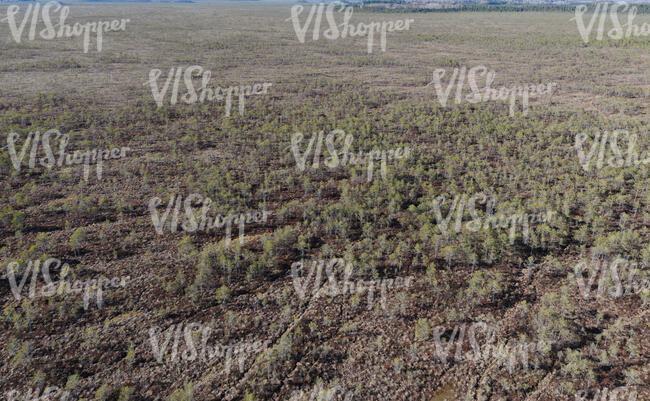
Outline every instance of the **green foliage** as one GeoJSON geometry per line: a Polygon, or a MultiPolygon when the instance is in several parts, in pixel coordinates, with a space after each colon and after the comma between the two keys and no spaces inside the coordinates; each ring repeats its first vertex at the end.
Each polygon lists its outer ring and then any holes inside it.
{"type": "Polygon", "coordinates": [[[82,227],[78,227],[73,233],[70,238],[70,245],[76,255],[78,252],[81,248],[86,239],[86,232],[84,228],[82,227]]]}
{"type": "Polygon", "coordinates": [[[24,229],[25,225],[26,216],[25,213],[21,212],[15,212],[13,215],[11,220],[11,224],[14,230],[22,231],[24,229]]]}
{"type": "Polygon", "coordinates": [[[431,328],[429,320],[425,318],[421,318],[416,322],[415,331],[415,338],[420,341],[424,341],[428,340],[431,334],[431,328]]]}
{"type": "Polygon", "coordinates": [[[131,342],[129,342],[129,346],[125,358],[124,358],[128,365],[132,366],[135,362],[135,345],[131,342]]]}
{"type": "Polygon", "coordinates": [[[595,380],[595,376],[593,363],[583,356],[579,350],[567,350],[564,364],[561,369],[562,373],[569,376],[574,379],[580,379],[586,382],[585,388],[592,384],[595,380]]]}
{"type": "Polygon", "coordinates": [[[195,397],[194,396],[194,387],[191,382],[186,384],[184,388],[175,391],[169,396],[169,401],[194,401],[195,397]]]}
{"type": "Polygon", "coordinates": [[[48,234],[44,232],[42,232],[37,235],[35,239],[35,244],[42,254],[46,254],[49,251],[50,245],[48,234]]]}
{"type": "Polygon", "coordinates": [[[83,349],[93,349],[98,344],[99,340],[99,333],[95,328],[91,327],[86,327],[82,336],[83,340],[81,344],[83,349]]]}
{"type": "Polygon", "coordinates": [[[47,379],[46,375],[43,371],[39,370],[33,376],[31,381],[33,386],[37,388],[43,388],[45,384],[47,379]]]}
{"type": "Polygon", "coordinates": [[[78,374],[74,374],[70,376],[69,376],[66,383],[65,388],[66,391],[75,392],[79,387],[81,383],[81,379],[79,375],[78,374]]]}
{"type": "Polygon", "coordinates": [[[35,310],[33,300],[29,298],[24,298],[18,310],[11,305],[8,305],[4,308],[3,313],[6,321],[11,322],[16,329],[31,331],[32,324],[35,314],[35,310]]]}
{"type": "Polygon", "coordinates": [[[271,237],[265,235],[262,240],[263,246],[263,251],[261,255],[254,259],[247,269],[248,276],[253,278],[262,276],[263,274],[268,273],[273,269],[279,270],[279,258],[297,249],[298,241],[298,237],[300,232],[297,228],[290,226],[286,226],[274,232],[271,237]]]}
{"type": "Polygon", "coordinates": [[[223,277],[229,282],[232,273],[251,263],[252,253],[244,249],[236,242],[226,245],[226,241],[221,241],[216,244],[212,243],[206,244],[200,253],[196,276],[193,284],[188,290],[189,295],[194,297],[201,293],[207,288],[211,288],[215,286],[219,278],[223,277]]]}
{"type": "Polygon", "coordinates": [[[118,399],[118,401],[129,401],[133,400],[134,392],[135,394],[135,390],[134,388],[129,386],[126,386],[121,389],[118,399]]]}
{"type": "Polygon", "coordinates": [[[465,291],[465,297],[473,304],[484,302],[487,300],[495,300],[499,294],[501,294],[503,290],[502,286],[503,276],[501,273],[494,273],[487,271],[475,271],[472,275],[468,283],[468,287],[465,291]]]}
{"type": "Polygon", "coordinates": [[[573,307],[569,299],[565,296],[553,292],[549,292],[542,297],[540,307],[535,318],[536,327],[539,340],[553,346],[562,347],[577,341],[578,337],[569,321],[564,317],[573,313],[573,307]]]}
{"type": "MultiPolygon", "coordinates": [[[[186,10],[193,29],[181,30],[162,12],[144,20],[170,28],[161,42],[174,65],[190,65],[208,53],[212,71],[231,71],[215,83],[225,86],[243,77],[233,72],[235,64],[251,67],[248,73],[280,83],[273,95],[247,98],[245,115],[239,116],[236,100],[230,118],[214,103],[157,106],[141,82],[123,94],[101,74],[107,63],[130,76],[161,53],[123,51],[117,34],[101,55],[68,60],[53,58],[41,42],[0,42],[1,53],[12,55],[0,67],[0,71],[30,71],[17,96],[16,83],[6,79],[0,106],[3,146],[8,132],[20,132],[57,127],[71,138],[70,149],[89,149],[131,143],[138,153],[133,159],[107,162],[101,182],[80,180],[80,167],[14,171],[6,146],[0,150],[2,262],[18,259],[23,273],[27,262],[49,253],[66,258],[65,227],[79,227],[68,241],[76,256],[91,246],[98,251],[80,259],[79,276],[97,269],[168,269],[161,283],[167,294],[112,292],[108,310],[80,312],[79,296],[53,297],[55,303],[40,299],[21,305],[9,299],[2,308],[7,337],[34,340],[34,364],[24,364],[9,375],[30,374],[44,368],[42,351],[70,354],[70,367],[90,374],[97,370],[86,357],[97,343],[96,321],[129,310],[153,310],[153,317],[176,322],[190,312],[237,297],[219,330],[247,337],[266,332],[275,340],[297,316],[319,315],[311,334],[330,343],[313,347],[328,359],[304,368],[296,362],[312,356],[310,345],[296,336],[267,353],[249,388],[262,398],[280,394],[286,378],[313,379],[319,366],[347,365],[354,371],[362,348],[341,356],[336,330],[353,317],[365,320],[391,317],[385,349],[409,347],[395,339],[414,327],[417,342],[429,338],[432,322],[411,321],[415,315],[461,323],[483,318],[503,321],[506,337],[522,332],[552,343],[538,371],[502,380],[486,380],[476,385],[475,399],[525,398],[550,370],[566,366],[565,376],[580,380],[586,373],[579,357],[555,358],[561,349],[580,346],[584,356],[602,363],[603,380],[627,380],[625,368],[643,366],[644,347],[623,339],[644,337],[620,331],[617,323],[604,332],[599,350],[591,350],[592,336],[619,314],[625,327],[645,325],[631,319],[650,304],[650,292],[619,300],[571,304],[577,293],[556,295],[574,261],[591,251],[602,257],[619,255],[650,261],[646,232],[649,176],[644,165],[583,170],[575,151],[574,135],[592,126],[611,132],[622,127],[639,136],[640,151],[648,146],[642,70],[650,43],[642,38],[583,42],[572,22],[575,5],[460,5],[442,18],[411,14],[406,9],[355,9],[355,18],[372,20],[374,12],[404,12],[404,18],[415,18],[420,28],[390,36],[388,53],[365,54],[365,40],[311,41],[300,46],[286,46],[292,24],[275,29],[223,33],[210,12],[186,10]],[[358,310],[366,295],[353,294],[339,307],[320,298],[305,312],[295,299],[286,272],[295,260],[344,256],[354,267],[355,278],[384,278],[404,270],[432,285],[388,292],[389,314],[377,315],[358,310]],[[213,199],[210,216],[273,208],[273,219],[265,223],[246,223],[246,242],[214,243],[224,232],[153,235],[144,200],[169,192],[200,193],[213,199]],[[488,68],[496,70],[495,86],[559,80],[563,87],[558,96],[531,99],[530,114],[509,116],[507,101],[453,104],[454,89],[445,108],[439,104],[430,82],[433,69],[446,68],[445,88],[454,68],[475,66],[477,47],[488,68]],[[327,132],[337,127],[354,136],[353,150],[389,149],[407,145],[414,148],[411,158],[387,163],[385,178],[377,161],[371,182],[366,165],[325,167],[326,143],[321,148],[320,166],[297,171],[290,144],[291,132],[327,132]],[[519,226],[511,245],[507,227],[441,232],[430,209],[436,196],[479,193],[494,194],[496,216],[558,210],[551,222],[531,224],[526,242],[519,226]],[[98,91],[72,91],[68,84],[42,94],[42,71],[79,75],[80,82],[93,78],[98,91]],[[78,328],[67,347],[43,347],[40,338],[65,326],[78,328]],[[543,263],[530,280],[522,281],[519,267],[529,256],[543,263]],[[554,11],[505,15],[517,23],[505,23],[501,11],[554,11]],[[80,230],[98,234],[99,242],[90,244],[80,230]],[[566,60],[575,60],[582,68],[567,68],[566,60]],[[512,60],[529,60],[510,71],[512,60]],[[530,305],[510,309],[524,298],[530,305]],[[617,74],[624,59],[627,74],[617,74]],[[294,80],[279,79],[292,70],[294,80]],[[414,66],[428,69],[413,76],[414,66]]],[[[418,361],[397,381],[430,387],[418,361]]],[[[383,353],[376,362],[404,372],[407,356],[383,353]]],[[[129,343],[122,374],[137,374],[134,344],[129,343]]],[[[173,374],[160,378],[158,399],[179,385],[173,374]]],[[[24,343],[9,339],[3,356],[10,364],[24,343]]],[[[216,379],[210,396],[221,397],[233,381],[216,379]]],[[[158,27],[144,24],[124,41],[132,49],[140,28],[155,33],[158,27]]],[[[223,21],[240,21],[240,11],[226,7],[223,21]]],[[[123,329],[117,328],[115,346],[125,352],[123,329]]],[[[466,207],[459,217],[463,227],[474,219],[466,207]]],[[[475,212],[486,218],[488,206],[480,203],[475,212]]],[[[101,384],[90,377],[83,382],[90,389],[101,384]]],[[[266,11],[251,19],[263,25],[266,11]]],[[[317,143],[306,156],[311,164],[317,143]]],[[[142,323],[134,318],[124,328],[142,323]]]]}
{"type": "Polygon", "coordinates": [[[32,342],[30,341],[25,341],[21,346],[12,359],[10,365],[14,368],[21,366],[25,366],[31,359],[31,353],[33,349],[32,342]]]}
{"type": "Polygon", "coordinates": [[[230,299],[232,291],[226,286],[224,285],[222,286],[216,290],[215,299],[216,297],[217,302],[224,304],[230,299]]]}
{"type": "Polygon", "coordinates": [[[197,251],[190,236],[186,235],[181,239],[178,245],[178,252],[180,256],[185,257],[193,257],[197,251]]]}
{"type": "Polygon", "coordinates": [[[102,384],[98,389],[95,394],[95,396],[94,400],[97,401],[106,401],[108,398],[111,392],[111,387],[106,384],[102,384]]]}

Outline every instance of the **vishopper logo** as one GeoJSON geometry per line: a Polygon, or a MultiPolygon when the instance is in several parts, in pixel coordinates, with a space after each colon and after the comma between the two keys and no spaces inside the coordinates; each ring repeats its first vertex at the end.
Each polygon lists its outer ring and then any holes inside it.
{"type": "Polygon", "coordinates": [[[42,18],[45,29],[39,30],[39,35],[42,39],[49,40],[57,38],[67,38],[83,36],[83,43],[84,53],[87,53],[89,49],[91,32],[96,34],[96,40],[97,52],[101,52],[103,45],[103,33],[113,31],[125,31],[127,22],[131,19],[126,19],[107,21],[88,22],[84,24],[76,23],[72,26],[65,23],[70,11],[69,6],[63,6],[59,2],[51,1],[43,5],[37,2],[28,5],[20,23],[17,22],[20,6],[16,5],[10,5],[7,9],[7,16],[0,21],[8,23],[12,36],[16,43],[20,43],[27,23],[31,18],[31,23],[29,27],[28,38],[31,42],[35,39],[36,35],[39,17],[39,13],[42,18]],[[58,24],[53,24],[51,13],[59,13],[59,20],[58,24]]]}
{"type": "Polygon", "coordinates": [[[225,237],[228,245],[230,241],[233,224],[238,225],[239,229],[239,240],[242,245],[244,242],[244,234],[245,224],[266,222],[270,212],[266,210],[259,212],[252,212],[232,214],[225,216],[221,215],[217,215],[212,219],[208,214],[211,208],[212,200],[199,194],[192,193],[183,201],[182,195],[172,195],[162,216],[158,212],[157,207],[161,205],[162,199],[158,197],[151,198],[148,205],[155,230],[158,235],[162,235],[166,227],[173,233],[179,228],[179,216],[181,204],[184,206],[185,216],[184,220],[180,225],[181,230],[187,232],[206,231],[226,227],[225,237]],[[199,220],[195,215],[195,207],[192,205],[201,203],[200,216],[199,220]],[[173,208],[173,213],[169,222],[167,220],[173,208]]]}
{"type": "Polygon", "coordinates": [[[58,396],[61,401],[66,401],[70,399],[71,395],[70,391],[64,390],[56,386],[48,386],[43,389],[35,388],[29,388],[21,396],[21,392],[17,390],[8,391],[4,393],[6,401],[17,401],[24,400],[22,401],[35,400],[55,400],[58,396]]]}
{"type": "Polygon", "coordinates": [[[291,8],[291,17],[285,21],[292,21],[295,32],[300,43],[304,43],[307,30],[315,17],[312,33],[312,39],[315,41],[319,39],[321,30],[321,23],[324,13],[329,27],[323,33],[324,37],[329,40],[334,40],[341,38],[360,36],[360,37],[367,36],[367,52],[371,54],[374,46],[374,37],[375,33],[380,34],[379,41],[382,52],[386,52],[386,36],[387,32],[401,31],[410,29],[410,23],[414,23],[414,19],[397,20],[395,21],[372,22],[368,24],[358,23],[356,27],[349,23],[353,13],[353,7],[345,5],[339,2],[328,3],[327,7],[323,2],[317,5],[312,5],[304,25],[300,25],[300,17],[305,8],[301,5],[296,5],[291,8]],[[340,7],[338,12],[344,11],[343,21],[341,24],[337,24],[334,12],[335,7],[340,7]]]}
{"type": "Polygon", "coordinates": [[[636,401],[638,396],[636,387],[632,386],[620,386],[622,387],[617,387],[609,391],[609,388],[598,389],[593,393],[593,398],[589,398],[589,395],[587,391],[583,390],[578,391],[575,396],[575,401],[636,401]]]}
{"type": "Polygon", "coordinates": [[[322,295],[333,297],[340,295],[351,295],[356,294],[360,296],[367,292],[368,296],[367,309],[371,310],[373,305],[375,290],[379,290],[381,298],[380,303],[382,310],[387,310],[387,290],[409,288],[413,277],[386,279],[362,280],[352,281],[350,279],[354,269],[351,263],[346,263],[344,259],[334,258],[327,260],[312,260],[308,274],[305,278],[304,261],[294,262],[291,267],[291,272],[294,288],[301,300],[307,299],[309,286],[313,279],[311,299],[317,299],[322,295]],[[327,281],[323,285],[323,268],[325,272],[327,281]]]}
{"type": "Polygon", "coordinates": [[[617,40],[634,37],[645,36],[650,35],[650,25],[645,23],[641,26],[634,24],[633,21],[638,11],[636,6],[631,6],[626,2],[618,2],[616,3],[596,3],[594,11],[587,25],[585,25],[585,15],[588,11],[588,6],[583,4],[576,7],[575,16],[569,20],[576,21],[577,27],[582,38],[585,43],[589,42],[596,21],[598,21],[598,26],[596,34],[596,40],[602,41],[605,33],[605,24],[609,8],[609,16],[613,27],[607,31],[607,35],[610,39],[617,40]],[[618,17],[619,8],[622,13],[627,12],[627,22],[622,25],[618,17]]]}
{"type": "Polygon", "coordinates": [[[464,214],[464,209],[467,204],[472,220],[465,223],[465,229],[472,232],[479,232],[481,229],[486,230],[490,227],[497,228],[507,228],[510,224],[509,238],[510,244],[514,244],[515,239],[518,226],[521,226],[524,243],[528,243],[529,233],[529,226],[533,224],[550,222],[556,212],[554,211],[548,211],[536,214],[520,213],[507,215],[503,214],[495,215],[493,213],[496,202],[494,197],[488,197],[482,193],[477,193],[468,198],[466,194],[456,194],[454,199],[449,206],[446,217],[444,217],[441,208],[447,200],[446,196],[442,195],[435,198],[433,204],[433,210],[437,223],[438,227],[442,233],[446,233],[451,228],[450,223],[455,211],[456,217],[453,228],[456,233],[462,232],[462,221],[464,214]],[[479,215],[476,209],[476,203],[477,199],[482,204],[486,205],[486,211],[484,216],[479,215]]]}
{"type": "Polygon", "coordinates": [[[523,113],[524,117],[528,115],[529,97],[552,94],[553,88],[558,84],[554,82],[545,84],[526,84],[522,86],[491,88],[493,82],[496,74],[494,70],[488,70],[485,66],[481,65],[473,67],[468,70],[464,65],[462,68],[455,68],[445,90],[443,90],[441,81],[446,73],[446,69],[436,69],[433,73],[433,80],[426,86],[433,85],[439,101],[442,106],[446,108],[450,93],[456,85],[455,98],[455,103],[459,104],[465,101],[472,103],[500,100],[505,101],[509,101],[509,116],[514,117],[516,106],[517,98],[521,97],[523,113]],[[477,82],[477,74],[481,76],[485,76],[485,87],[481,90],[477,82]],[[466,94],[463,98],[463,91],[466,77],[472,93],[466,94]]]}
{"type": "Polygon", "coordinates": [[[610,262],[601,258],[592,257],[591,261],[581,260],[574,268],[574,275],[577,286],[582,297],[586,300],[595,299],[599,300],[608,297],[614,299],[630,294],[640,294],[650,292],[650,281],[647,279],[638,279],[635,276],[639,271],[637,262],[621,258],[617,258],[610,262]],[[593,287],[598,277],[596,294],[594,298],[593,287]],[[627,271],[627,277],[624,275],[627,271]]]}
{"type": "Polygon", "coordinates": [[[149,332],[149,338],[153,354],[158,364],[169,363],[177,363],[181,361],[190,362],[196,361],[212,364],[221,359],[224,360],[226,373],[230,372],[233,357],[237,358],[239,371],[244,373],[244,365],[247,358],[252,357],[268,347],[270,341],[257,341],[253,343],[240,343],[227,345],[217,344],[213,346],[208,344],[213,330],[211,326],[193,322],[186,324],[182,323],[170,325],[164,333],[159,326],[150,327],[149,332]],[[174,338],[169,354],[168,350],[172,337],[174,338]]]}
{"type": "Polygon", "coordinates": [[[634,166],[650,163],[650,155],[643,151],[640,158],[637,151],[637,136],[624,129],[618,129],[611,132],[605,130],[602,134],[597,131],[587,154],[585,152],[584,145],[589,138],[587,133],[580,133],[575,135],[575,147],[581,165],[585,171],[590,171],[592,159],[595,162],[595,168],[600,169],[603,167],[607,151],[608,140],[612,154],[614,155],[606,160],[608,165],[612,167],[634,166]],[[625,158],[618,143],[619,135],[624,136],[627,141],[627,149],[625,158]],[[598,154],[597,159],[593,158],[598,154]]]}
{"type": "Polygon", "coordinates": [[[19,301],[22,297],[22,291],[31,272],[31,278],[28,295],[29,298],[61,296],[76,294],[83,292],[83,301],[84,309],[87,310],[91,299],[95,299],[98,309],[103,307],[103,290],[111,288],[125,288],[130,277],[114,278],[110,280],[103,277],[85,281],[75,280],[71,282],[68,278],[70,267],[66,262],[63,266],[61,260],[54,258],[50,258],[43,261],[39,260],[19,263],[14,261],[7,264],[7,277],[14,297],[19,301]],[[61,267],[58,281],[51,280],[50,273],[50,267],[57,269],[61,267]],[[42,270],[44,285],[38,290],[37,276],[42,270]],[[22,273],[22,278],[17,281],[16,273],[22,273]]]}
{"type": "MultiPolygon", "coordinates": [[[[507,366],[508,371],[512,374],[517,366],[527,371],[531,365],[530,361],[536,352],[544,353],[550,350],[550,342],[528,342],[521,340],[511,340],[505,343],[497,343],[496,327],[488,325],[484,322],[478,322],[468,326],[464,324],[456,326],[451,330],[442,326],[438,326],[433,329],[433,337],[435,349],[435,359],[445,364],[452,355],[455,362],[476,362],[480,361],[489,362],[496,361],[502,366],[507,366]],[[470,345],[471,351],[464,351],[466,342],[470,345]],[[467,332],[468,339],[464,340],[467,332]]],[[[416,331],[416,337],[425,338],[429,335],[428,330],[422,330],[422,326],[419,320],[420,332],[416,331]],[[421,333],[427,331],[426,335],[421,333]]],[[[534,368],[539,367],[533,364],[534,368]]]]}
{"type": "Polygon", "coordinates": [[[36,167],[37,156],[39,143],[42,143],[42,147],[45,154],[45,157],[38,160],[40,166],[51,170],[55,166],[59,167],[83,164],[83,177],[86,182],[89,179],[90,163],[96,163],[96,168],[97,180],[101,179],[103,170],[103,162],[106,160],[124,158],[130,149],[126,147],[107,149],[97,149],[82,151],[77,150],[72,153],[66,153],[66,148],[69,141],[69,136],[55,129],[52,129],[42,134],[38,130],[36,133],[30,132],[25,139],[19,153],[16,150],[16,142],[19,137],[17,133],[13,132],[8,135],[7,140],[8,150],[13,166],[16,171],[20,172],[27,150],[30,149],[28,166],[31,170],[36,167]],[[50,146],[50,136],[54,135],[59,144],[58,159],[50,146]]]}
{"type": "Polygon", "coordinates": [[[291,141],[291,149],[296,162],[297,171],[304,171],[306,167],[306,162],[309,155],[313,149],[313,162],[311,167],[314,169],[319,168],[324,140],[329,156],[322,162],[325,166],[331,169],[335,169],[340,166],[353,165],[361,165],[366,164],[368,183],[372,180],[373,176],[375,161],[379,162],[380,170],[382,178],[386,180],[387,172],[387,163],[396,160],[408,158],[412,149],[408,146],[387,150],[374,149],[368,152],[360,151],[356,154],[350,150],[354,137],[350,134],[345,135],[345,130],[335,129],[325,136],[323,131],[313,133],[305,151],[301,152],[300,147],[304,137],[303,133],[298,132],[293,135],[291,141]],[[336,142],[342,145],[342,150],[337,149],[336,142]]]}
{"type": "Polygon", "coordinates": [[[325,385],[319,381],[312,389],[310,393],[306,393],[302,390],[296,390],[291,393],[289,401],[328,401],[342,399],[345,401],[352,401],[354,398],[354,391],[348,391],[343,387],[337,384],[329,385],[325,385]],[[336,398],[338,393],[340,393],[339,398],[336,398]]]}
{"type": "Polygon", "coordinates": [[[173,105],[179,102],[179,88],[182,76],[187,92],[181,96],[180,100],[186,104],[203,103],[206,101],[223,101],[225,98],[225,115],[230,116],[234,96],[238,97],[239,114],[243,115],[245,110],[246,96],[267,94],[268,89],[273,85],[270,83],[261,83],[250,85],[232,86],[225,88],[219,86],[212,88],[208,87],[212,74],[211,70],[204,70],[202,66],[194,65],[184,70],[184,67],[170,68],[169,72],[162,88],[158,84],[158,79],[163,72],[159,69],[151,69],[149,75],[149,80],[144,85],[150,85],[153,97],[158,107],[162,107],[170,85],[173,79],[173,84],[170,96],[170,104],[173,105]],[[195,77],[201,77],[201,85],[197,91],[193,81],[195,77]]]}

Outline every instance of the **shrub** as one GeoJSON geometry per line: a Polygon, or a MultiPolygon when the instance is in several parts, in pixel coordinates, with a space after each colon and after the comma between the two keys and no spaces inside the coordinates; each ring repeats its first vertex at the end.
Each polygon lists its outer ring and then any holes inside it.
{"type": "Polygon", "coordinates": [[[420,318],[417,322],[415,328],[415,336],[417,340],[424,341],[428,340],[431,334],[431,328],[429,320],[426,318],[420,318]]]}
{"type": "Polygon", "coordinates": [[[168,401],[194,401],[194,389],[192,383],[187,383],[183,389],[179,389],[173,392],[170,397],[168,401]]]}
{"type": "Polygon", "coordinates": [[[574,379],[581,379],[585,380],[586,384],[585,388],[589,386],[595,379],[595,374],[593,368],[593,363],[583,356],[579,350],[568,350],[565,359],[565,363],[560,370],[566,375],[568,375],[574,379]]]}
{"type": "Polygon", "coordinates": [[[644,381],[641,376],[642,376],[640,371],[636,369],[632,368],[628,368],[623,372],[625,376],[625,381],[627,386],[643,385],[644,381]]]}
{"type": "Polygon", "coordinates": [[[248,268],[249,275],[253,277],[258,277],[270,271],[273,267],[278,265],[277,261],[278,257],[286,255],[292,251],[297,250],[298,242],[299,230],[291,226],[287,226],[274,232],[270,239],[266,234],[263,238],[263,253],[250,264],[248,268]]]}
{"type": "Polygon", "coordinates": [[[22,344],[22,346],[14,356],[11,362],[11,367],[23,366],[28,363],[31,359],[32,343],[29,341],[27,341],[22,344]]]}
{"type": "Polygon", "coordinates": [[[215,282],[215,272],[221,271],[227,275],[225,276],[229,279],[234,269],[237,269],[250,261],[250,253],[242,249],[238,243],[228,247],[223,240],[216,244],[212,243],[207,245],[202,249],[197,267],[198,271],[194,282],[188,291],[191,296],[196,296],[196,293],[202,293],[204,289],[214,286],[215,282]]]}
{"type": "Polygon", "coordinates": [[[489,299],[494,300],[503,290],[500,283],[503,282],[503,275],[500,273],[495,273],[480,271],[475,271],[469,281],[468,287],[465,291],[465,294],[468,299],[471,299],[471,303],[475,304],[483,302],[489,299]]]}
{"type": "Polygon", "coordinates": [[[178,254],[182,257],[193,257],[196,253],[196,249],[194,245],[190,236],[186,235],[181,239],[178,245],[178,254]]]}
{"type": "Polygon", "coordinates": [[[432,286],[437,287],[438,283],[436,276],[437,271],[436,266],[434,262],[431,262],[427,267],[426,271],[426,275],[427,279],[432,286]]]}
{"type": "Polygon", "coordinates": [[[73,233],[70,238],[70,245],[76,255],[81,248],[83,244],[83,243],[86,239],[86,234],[85,229],[81,227],[76,230],[73,233]]]}
{"type": "Polygon", "coordinates": [[[227,286],[223,285],[223,286],[216,290],[216,300],[220,303],[224,304],[230,299],[231,295],[231,291],[227,286]]]}
{"type": "Polygon", "coordinates": [[[119,396],[118,401],[130,401],[132,398],[135,391],[136,390],[132,387],[126,386],[121,389],[119,396]]]}
{"type": "Polygon", "coordinates": [[[578,337],[573,331],[569,323],[562,315],[573,313],[573,308],[569,300],[566,296],[561,296],[552,292],[544,295],[541,300],[541,305],[535,318],[538,334],[540,341],[550,344],[556,344],[560,347],[577,341],[578,337]]]}
{"type": "Polygon", "coordinates": [[[404,366],[404,363],[402,359],[398,357],[397,357],[392,360],[392,366],[395,374],[400,374],[404,366]]]}
{"type": "Polygon", "coordinates": [[[48,252],[50,246],[49,241],[48,234],[44,232],[42,232],[37,235],[35,239],[35,244],[40,251],[44,254],[48,252]]]}
{"type": "Polygon", "coordinates": [[[90,349],[94,348],[99,341],[99,336],[97,330],[91,327],[87,327],[84,332],[83,335],[83,341],[81,345],[83,349],[90,349]]]}
{"type": "Polygon", "coordinates": [[[8,341],[6,347],[5,345],[5,350],[6,354],[10,356],[14,356],[20,349],[21,345],[19,340],[15,337],[11,337],[8,341]]]}
{"type": "Polygon", "coordinates": [[[40,370],[36,372],[32,378],[32,384],[37,388],[42,389],[44,386],[46,379],[46,375],[42,370],[41,372],[40,370]]]}
{"type": "Polygon", "coordinates": [[[5,316],[5,320],[11,322],[16,329],[22,330],[26,330],[30,331],[34,316],[34,307],[31,299],[25,298],[21,304],[22,313],[18,310],[16,310],[13,306],[9,305],[3,310],[5,316]]]}
{"type": "Polygon", "coordinates": [[[111,391],[111,387],[109,385],[105,384],[101,386],[100,386],[98,390],[96,391],[94,400],[97,401],[105,401],[107,400],[109,396],[111,391]]]}
{"type": "Polygon", "coordinates": [[[128,365],[133,365],[135,361],[135,348],[134,344],[130,341],[129,345],[125,359],[128,365]]]}
{"type": "Polygon", "coordinates": [[[22,212],[17,212],[13,214],[12,221],[12,226],[15,230],[20,231],[24,228],[26,217],[24,213],[22,212]]]}
{"type": "Polygon", "coordinates": [[[69,376],[66,383],[65,388],[66,391],[73,392],[80,386],[81,382],[80,376],[78,374],[74,374],[74,375],[69,376]]]}

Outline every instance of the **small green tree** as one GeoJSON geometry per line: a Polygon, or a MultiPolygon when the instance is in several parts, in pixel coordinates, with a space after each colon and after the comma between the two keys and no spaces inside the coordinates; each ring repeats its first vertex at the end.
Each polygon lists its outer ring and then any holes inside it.
{"type": "Polygon", "coordinates": [[[173,392],[170,396],[169,401],[194,401],[194,388],[192,383],[187,383],[183,389],[179,389],[173,392]]]}
{"type": "Polygon", "coordinates": [[[216,290],[216,300],[220,303],[224,304],[230,299],[232,291],[225,285],[222,286],[216,290]]]}
{"type": "Polygon", "coordinates": [[[12,225],[14,229],[18,231],[23,229],[25,224],[26,217],[24,213],[22,212],[16,212],[13,216],[12,221],[12,225]]]}
{"type": "Polygon", "coordinates": [[[40,251],[44,254],[48,252],[49,250],[49,241],[48,234],[44,232],[42,232],[37,235],[35,239],[35,244],[40,251]]]}
{"type": "Polygon", "coordinates": [[[565,363],[560,370],[566,375],[568,375],[574,379],[583,379],[585,382],[585,390],[592,384],[595,379],[595,374],[593,368],[593,363],[583,356],[580,350],[568,350],[565,359],[565,363]]]}
{"type": "Polygon", "coordinates": [[[127,351],[127,355],[124,358],[128,365],[133,365],[135,361],[135,347],[133,343],[131,341],[129,344],[129,347],[127,351]]]}
{"type": "Polygon", "coordinates": [[[178,247],[178,254],[182,257],[191,257],[195,255],[197,251],[194,245],[190,236],[189,235],[185,235],[178,244],[177,249],[178,247]]]}
{"type": "Polygon", "coordinates": [[[78,255],[78,251],[82,248],[83,243],[86,239],[86,234],[85,230],[81,227],[76,230],[73,233],[70,238],[70,245],[73,250],[75,253],[75,255],[78,255]]]}
{"type": "Polygon", "coordinates": [[[97,401],[105,401],[107,400],[109,396],[111,391],[111,387],[106,384],[101,385],[97,391],[96,391],[94,400],[97,401]]]}
{"type": "Polygon", "coordinates": [[[75,395],[81,383],[81,379],[79,375],[75,374],[68,377],[65,387],[65,390],[71,393],[71,395],[75,395]]]}
{"type": "Polygon", "coordinates": [[[431,262],[427,267],[426,271],[426,275],[427,279],[432,286],[437,287],[438,283],[436,276],[437,271],[436,266],[434,262],[431,262]]]}
{"type": "Polygon", "coordinates": [[[421,318],[416,322],[415,331],[415,336],[417,340],[424,341],[428,340],[431,334],[431,328],[429,320],[426,318],[421,318]]]}
{"type": "Polygon", "coordinates": [[[118,401],[130,401],[132,398],[135,391],[136,390],[132,387],[126,386],[121,389],[119,396],[118,401]]]}

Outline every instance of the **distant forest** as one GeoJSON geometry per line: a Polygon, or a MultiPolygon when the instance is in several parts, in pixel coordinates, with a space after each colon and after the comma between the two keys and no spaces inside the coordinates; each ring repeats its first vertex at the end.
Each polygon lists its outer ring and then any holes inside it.
{"type": "MultiPolygon", "coordinates": [[[[577,5],[584,3],[561,4],[526,4],[503,2],[493,2],[478,4],[458,4],[448,3],[450,4],[432,2],[432,4],[441,4],[444,8],[429,8],[421,7],[421,4],[415,4],[411,2],[403,1],[392,1],[388,2],[380,0],[369,0],[362,3],[356,2],[349,3],[361,7],[361,3],[365,6],[374,5],[373,9],[380,12],[463,12],[467,11],[484,12],[488,11],[499,12],[512,12],[535,11],[546,12],[551,11],[574,12],[577,5]],[[389,6],[399,6],[394,8],[389,6]],[[386,7],[377,7],[383,5],[386,7]]],[[[650,3],[642,3],[638,4],[630,3],[635,6],[639,14],[646,14],[650,12],[650,3]]],[[[591,9],[595,8],[595,3],[591,3],[587,5],[591,9]]]]}

